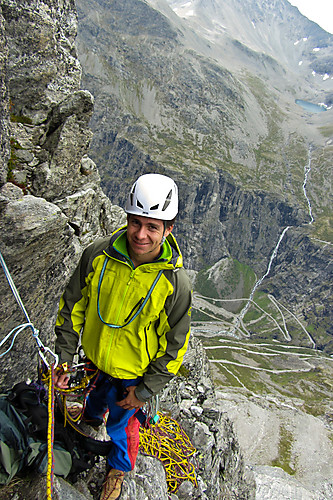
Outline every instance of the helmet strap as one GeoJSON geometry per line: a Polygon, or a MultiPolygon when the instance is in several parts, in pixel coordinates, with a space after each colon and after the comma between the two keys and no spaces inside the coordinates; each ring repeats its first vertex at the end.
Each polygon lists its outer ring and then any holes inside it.
{"type": "Polygon", "coordinates": [[[166,226],[166,221],[163,221],[163,229],[164,227],[163,233],[163,237],[162,237],[160,245],[162,246],[164,243],[166,239],[166,236],[164,235],[167,227],[166,226]]]}

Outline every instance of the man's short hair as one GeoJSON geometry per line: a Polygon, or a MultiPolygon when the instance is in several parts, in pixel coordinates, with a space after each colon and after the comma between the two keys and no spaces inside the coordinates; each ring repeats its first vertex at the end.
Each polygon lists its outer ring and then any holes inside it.
{"type": "Polygon", "coordinates": [[[176,218],[175,216],[172,220],[165,221],[165,226],[167,229],[174,225],[176,218]]]}

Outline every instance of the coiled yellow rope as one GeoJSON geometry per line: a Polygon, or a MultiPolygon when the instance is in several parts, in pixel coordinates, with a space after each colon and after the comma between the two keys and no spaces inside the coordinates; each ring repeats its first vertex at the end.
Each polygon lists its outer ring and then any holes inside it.
{"type": "Polygon", "coordinates": [[[145,454],[156,457],[162,461],[166,472],[166,479],[168,486],[168,491],[172,493],[176,492],[182,482],[186,480],[191,481],[197,488],[197,482],[194,465],[188,459],[194,455],[196,451],[186,434],[177,422],[168,416],[158,412],[159,419],[156,424],[148,428],[140,427],[140,451],[145,454]]]}

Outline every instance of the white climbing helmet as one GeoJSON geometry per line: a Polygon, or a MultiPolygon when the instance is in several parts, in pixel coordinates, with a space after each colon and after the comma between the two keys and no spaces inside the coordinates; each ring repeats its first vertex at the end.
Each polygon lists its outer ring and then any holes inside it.
{"type": "Polygon", "coordinates": [[[158,219],[165,221],[174,219],[178,212],[178,190],[177,186],[173,180],[165,175],[151,173],[140,176],[132,186],[125,208],[126,213],[131,214],[158,219]]]}

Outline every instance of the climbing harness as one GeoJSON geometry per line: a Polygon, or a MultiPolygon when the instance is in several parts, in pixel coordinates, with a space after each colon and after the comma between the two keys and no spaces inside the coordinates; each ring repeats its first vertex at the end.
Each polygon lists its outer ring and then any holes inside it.
{"type": "MultiPolygon", "coordinates": [[[[82,418],[85,408],[86,401],[89,394],[95,386],[97,380],[100,372],[91,362],[78,364],[66,369],[65,373],[73,374],[76,370],[76,375],[71,377],[68,388],[57,388],[57,401],[62,413],[64,417],[64,426],[66,426],[67,422],[77,431],[85,436],[85,434],[78,426],[78,424],[82,418]],[[82,401],[81,406],[76,405],[77,410],[74,416],[68,409],[67,401],[68,396],[74,394],[80,394],[82,401]]],[[[42,379],[44,381],[50,374],[45,374],[42,379]]]]}
{"type": "Polygon", "coordinates": [[[123,328],[133,322],[142,311],[149,299],[155,287],[163,272],[163,270],[160,270],[151,287],[150,288],[146,297],[142,302],[139,302],[140,306],[138,310],[134,315],[134,316],[127,321],[122,325],[117,325],[108,323],[104,321],[101,315],[100,308],[100,291],[102,282],[109,257],[106,255],[100,275],[99,280],[98,286],[97,305],[98,316],[103,323],[109,327],[118,329],[123,328]]]}
{"type": "Polygon", "coordinates": [[[197,488],[197,482],[194,465],[190,462],[190,458],[194,456],[196,450],[191,443],[188,437],[177,421],[168,416],[158,412],[159,421],[155,424],[147,427],[140,427],[140,451],[144,454],[156,457],[162,462],[166,472],[166,479],[169,493],[175,493],[183,481],[190,480],[197,488]]]}

